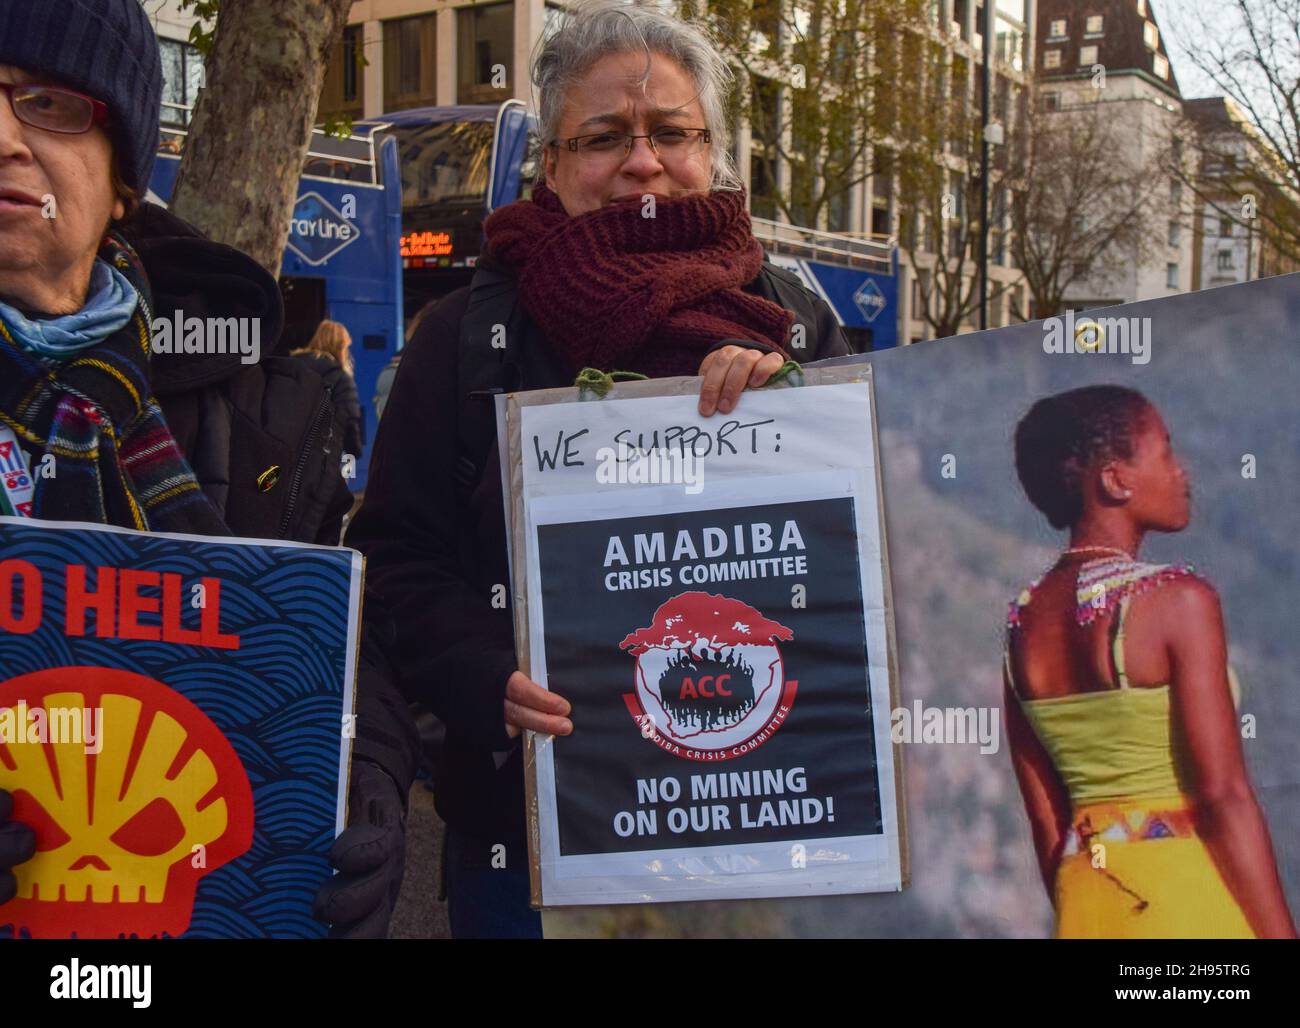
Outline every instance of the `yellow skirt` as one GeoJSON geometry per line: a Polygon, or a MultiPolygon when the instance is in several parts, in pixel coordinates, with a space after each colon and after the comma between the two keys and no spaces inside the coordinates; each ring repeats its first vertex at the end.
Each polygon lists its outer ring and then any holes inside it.
{"type": "Polygon", "coordinates": [[[1191,811],[1184,796],[1164,799],[1097,804],[1075,808],[1074,828],[1057,872],[1055,901],[1058,938],[1255,938],[1239,905],[1232,896],[1203,841],[1194,832],[1191,811]]]}

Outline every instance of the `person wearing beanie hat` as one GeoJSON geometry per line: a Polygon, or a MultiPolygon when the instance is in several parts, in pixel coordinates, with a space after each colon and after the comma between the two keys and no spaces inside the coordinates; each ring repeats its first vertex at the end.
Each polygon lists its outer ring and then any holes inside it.
{"type": "Polygon", "coordinates": [[[137,196],[145,195],[159,142],[159,115],[163,86],[161,58],[153,27],[138,0],[6,0],[0,7],[0,64],[39,69],[43,76],[98,100],[108,107],[108,132],[113,139],[119,181],[137,196]]]}
{"type": "MultiPolygon", "coordinates": [[[[0,0],[0,449],[8,474],[0,475],[0,515],[109,524],[144,531],[288,539],[336,546],[352,498],[340,468],[334,432],[314,430],[331,404],[320,377],[276,349],[284,315],[277,281],[249,256],[211,240],[158,205],[143,203],[158,143],[162,74],[156,36],[138,0],[0,0]],[[253,319],[260,321],[261,361],[249,365],[222,343],[210,353],[161,353],[141,341],[153,339],[154,311],[162,318],[253,319]],[[294,468],[297,490],[253,472],[276,467],[294,468]],[[51,460],[57,473],[50,477],[30,473],[51,460]]],[[[359,668],[349,827],[338,837],[330,859],[345,870],[322,885],[318,908],[336,935],[384,935],[402,873],[404,804],[419,754],[414,727],[369,625],[359,668]]],[[[32,858],[35,833],[11,819],[12,796],[0,789],[0,935],[17,884],[12,868],[32,858]]]]}

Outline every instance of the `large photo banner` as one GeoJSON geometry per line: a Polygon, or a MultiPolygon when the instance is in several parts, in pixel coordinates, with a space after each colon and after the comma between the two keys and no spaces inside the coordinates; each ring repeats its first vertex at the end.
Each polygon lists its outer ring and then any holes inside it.
{"type": "Polygon", "coordinates": [[[575,731],[565,738],[530,739],[536,900],[545,906],[897,890],[905,883],[897,781],[888,725],[892,686],[887,583],[875,464],[869,378],[858,372],[826,373],[827,383],[746,395],[743,416],[702,420],[678,384],[637,384],[601,401],[575,402],[571,391],[515,397],[507,414],[512,450],[518,633],[535,680],[570,700],[575,731]],[[852,447],[820,446],[807,429],[813,408],[859,442],[852,447]]]}
{"type": "MultiPolygon", "coordinates": [[[[545,911],[547,937],[872,937],[1229,936],[1252,934],[1300,911],[1300,695],[1295,685],[1300,659],[1300,559],[1296,513],[1300,508],[1300,276],[1292,275],[1029,323],[832,362],[872,370],[902,697],[890,720],[906,781],[909,888],[892,894],[545,911]],[[1193,587],[1216,599],[1222,620],[1198,615],[1189,643],[1220,635],[1226,648],[1173,673],[1149,647],[1154,610],[1193,587]],[[1214,831],[1215,820],[1196,814],[1196,771],[1181,726],[1191,718],[1218,741],[1196,755],[1232,770],[1239,751],[1249,795],[1219,808],[1220,824],[1252,823],[1252,831],[1214,831]],[[1075,631],[1097,635],[1094,663],[1079,666],[1034,656],[1050,602],[1075,631]],[[1032,783],[1058,780],[1073,794],[1071,816],[1047,876],[1034,845],[1045,807],[1032,783]],[[1107,494],[1070,495],[1071,467],[1098,446],[1110,448],[1128,476],[1107,494]],[[1095,535],[1074,554],[1066,525],[1084,515],[1113,524],[1136,507],[1135,522],[1150,529],[1137,547],[1095,535]],[[1213,702],[1179,703],[1188,669],[1211,675],[1213,702]],[[1281,900],[1246,905],[1249,879],[1280,884],[1281,900]],[[1046,740],[1049,766],[1025,763],[1035,738],[1046,740]],[[1096,628],[1107,620],[1123,629],[1109,639],[1096,628]],[[1091,690],[1061,699],[1072,680],[1091,690]]],[[[819,421],[819,438],[835,444],[840,424],[819,421]]]]}
{"type": "Polygon", "coordinates": [[[320,937],[327,929],[310,915],[312,897],[331,871],[326,855],[343,822],[351,745],[362,560],[354,551],[292,544],[139,533],[105,527],[0,518],[0,787],[14,795],[13,817],[36,831],[37,855],[15,868],[18,894],[0,912],[0,936],[47,938],[186,937],[320,937]]]}

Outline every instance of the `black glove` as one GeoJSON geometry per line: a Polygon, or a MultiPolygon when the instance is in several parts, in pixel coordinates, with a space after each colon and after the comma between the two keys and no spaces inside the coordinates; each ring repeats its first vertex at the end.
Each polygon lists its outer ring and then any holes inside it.
{"type": "Polygon", "coordinates": [[[12,795],[7,791],[0,788],[0,905],[8,902],[16,894],[16,880],[10,868],[33,858],[36,848],[36,835],[28,826],[10,821],[13,806],[12,795]]]}
{"type": "Polygon", "coordinates": [[[329,861],[340,872],[325,882],[313,902],[313,916],[330,925],[330,938],[385,938],[401,885],[404,867],[406,801],[389,775],[370,761],[354,759],[349,797],[349,823],[330,849],[329,861]]]}

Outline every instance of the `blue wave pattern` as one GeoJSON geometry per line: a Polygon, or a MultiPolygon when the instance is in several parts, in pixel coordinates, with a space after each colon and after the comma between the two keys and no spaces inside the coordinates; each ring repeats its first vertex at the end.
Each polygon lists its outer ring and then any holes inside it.
{"type": "MultiPolygon", "coordinates": [[[[340,777],[349,598],[352,579],[351,551],[181,539],[155,534],[57,528],[0,518],[0,557],[30,562],[42,572],[45,615],[40,629],[27,636],[0,631],[0,680],[59,666],[101,666],[139,673],[161,681],[196,704],[226,736],[242,762],[253,792],[256,816],[252,846],[243,856],[201,878],[187,938],[322,938],[327,931],[309,912],[316,889],[332,873],[326,856],[335,836],[336,795],[340,777]],[[183,577],[183,626],[197,630],[199,611],[190,607],[190,588],[202,578],[220,578],[220,629],[242,639],[238,652],[158,642],[65,637],[65,567],[72,564],[177,573],[183,577]]],[[[13,927],[0,924],[0,937],[10,935],[13,927]]]]}

